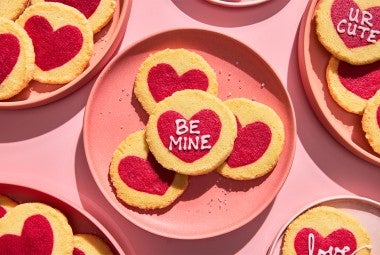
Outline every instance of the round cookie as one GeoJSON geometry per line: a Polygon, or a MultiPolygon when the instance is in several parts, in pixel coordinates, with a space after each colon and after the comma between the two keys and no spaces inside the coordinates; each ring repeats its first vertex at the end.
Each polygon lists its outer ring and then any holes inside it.
{"type": "Polygon", "coordinates": [[[65,216],[57,210],[47,205],[40,203],[25,203],[16,206],[0,219],[0,245],[2,254],[35,254],[68,255],[72,255],[73,247],[73,235],[72,230],[65,216]]]}
{"type": "Polygon", "coordinates": [[[286,229],[283,241],[282,252],[283,255],[333,254],[345,254],[370,255],[370,247],[371,242],[368,234],[359,221],[349,214],[345,212],[332,207],[324,206],[318,206],[305,212],[296,218],[286,229]]]}
{"type": "Polygon", "coordinates": [[[134,93],[148,114],[152,114],[155,108],[156,104],[177,91],[188,89],[197,89],[205,91],[215,95],[217,94],[218,86],[216,75],[214,71],[201,55],[185,49],[166,49],[157,52],[148,57],[142,64],[138,71],[135,81],[134,88],[134,93]]]}
{"type": "Polygon", "coordinates": [[[362,127],[366,135],[365,135],[369,143],[373,149],[376,153],[380,154],[380,89],[375,95],[375,96],[370,99],[366,108],[365,108],[362,120],[362,127]]]}
{"type": "Polygon", "coordinates": [[[149,118],[146,129],[146,137],[149,148],[160,164],[167,168],[183,174],[192,175],[198,175],[205,174],[214,170],[226,160],[232,150],[237,131],[237,126],[234,115],[220,99],[206,92],[199,90],[185,90],[176,92],[171,96],[166,98],[157,105],[154,113],[149,118]]]}
{"type": "Polygon", "coordinates": [[[29,0],[1,0],[0,3],[0,17],[3,17],[8,19],[13,20],[17,19],[20,14],[24,11],[27,6],[29,2],[29,0]]]}
{"type": "Polygon", "coordinates": [[[68,5],[75,8],[85,15],[85,17],[89,20],[92,30],[94,34],[100,31],[112,18],[116,5],[115,0],[31,0],[32,5],[33,4],[41,2],[57,2],[68,5]]]}
{"type": "Polygon", "coordinates": [[[74,236],[74,250],[72,255],[111,255],[113,254],[110,248],[109,247],[103,240],[96,236],[91,234],[77,234],[75,235],[74,236]]]}
{"type": "Polygon", "coordinates": [[[3,195],[0,195],[0,218],[4,217],[8,211],[18,205],[18,203],[17,203],[11,199],[3,195]]]}
{"type": "Polygon", "coordinates": [[[83,14],[74,8],[60,3],[38,3],[27,8],[22,15],[15,21],[24,28],[32,39],[36,55],[35,66],[36,66],[33,78],[38,81],[43,83],[58,84],[64,84],[70,82],[83,72],[89,62],[93,52],[93,34],[89,23],[83,14]]]}
{"type": "Polygon", "coordinates": [[[145,131],[141,130],[131,134],[124,140],[120,144],[113,154],[112,160],[110,166],[110,179],[115,190],[117,197],[127,204],[136,207],[143,209],[153,209],[166,207],[174,202],[184,191],[187,187],[188,183],[188,177],[163,168],[155,159],[149,151],[148,146],[145,140],[145,131]]]}
{"type": "Polygon", "coordinates": [[[263,104],[243,98],[233,98],[235,99],[226,100],[225,103],[235,116],[237,123],[237,137],[235,140],[233,149],[227,160],[216,170],[222,175],[229,178],[237,180],[248,180],[260,177],[271,171],[277,163],[283,148],[285,133],[283,124],[280,118],[272,108],[263,104]]]}
{"type": "Polygon", "coordinates": [[[16,95],[26,87],[27,87],[32,78],[34,67],[35,56],[32,42],[22,27],[10,20],[0,17],[0,100],[8,99],[16,95]]]}
{"type": "Polygon", "coordinates": [[[315,12],[316,31],[318,38],[321,43],[332,55],[341,60],[354,65],[359,65],[368,64],[380,60],[380,0],[320,0],[315,12]]]}

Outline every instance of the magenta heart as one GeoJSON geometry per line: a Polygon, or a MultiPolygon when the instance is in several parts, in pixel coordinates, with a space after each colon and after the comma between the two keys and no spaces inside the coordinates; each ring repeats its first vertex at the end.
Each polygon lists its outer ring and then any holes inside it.
{"type": "Polygon", "coordinates": [[[174,92],[183,90],[188,89],[196,89],[206,91],[208,88],[208,79],[206,75],[201,71],[197,69],[193,69],[188,71],[179,77],[178,75],[172,66],[168,64],[158,64],[152,68],[149,72],[147,80],[149,89],[152,95],[156,102],[159,102],[167,97],[172,95],[174,92]]]}
{"type": "Polygon", "coordinates": [[[118,166],[118,171],[121,178],[129,187],[139,191],[157,195],[164,195],[167,190],[173,181],[175,173],[164,168],[159,164],[151,154],[149,154],[147,160],[136,156],[127,156],[121,160],[118,166]]]}
{"type": "Polygon", "coordinates": [[[368,99],[374,96],[377,91],[380,90],[380,61],[370,64],[366,65],[358,66],[351,65],[340,60],[338,69],[338,73],[340,81],[343,85],[346,88],[353,93],[364,99],[368,99]]]}
{"type": "Polygon", "coordinates": [[[376,31],[380,31],[380,7],[377,6],[369,8],[365,10],[361,10],[355,2],[351,0],[335,0],[332,6],[331,12],[331,16],[333,24],[342,40],[348,48],[355,48],[372,44],[369,40],[376,42],[380,39],[380,35],[376,34],[370,36],[371,30],[376,31]],[[364,20],[363,17],[363,11],[369,12],[364,15],[364,20]],[[350,16],[350,8],[354,8],[351,14],[350,16]],[[356,10],[358,10],[358,16],[356,16],[356,10]],[[373,15],[370,19],[368,15],[373,15]],[[350,32],[354,35],[349,35],[350,32]]]}
{"type": "Polygon", "coordinates": [[[86,255],[83,251],[77,248],[74,248],[73,253],[72,255],[86,255]]]}
{"type": "Polygon", "coordinates": [[[12,34],[7,33],[5,34],[0,34],[0,61],[1,65],[0,72],[0,84],[4,81],[11,72],[16,64],[20,53],[20,46],[18,38],[12,34]]]}
{"type": "Polygon", "coordinates": [[[380,107],[378,107],[377,112],[377,122],[380,129],[380,107]]]}
{"type": "Polygon", "coordinates": [[[47,2],[57,2],[65,4],[75,8],[85,15],[86,18],[89,18],[95,11],[99,5],[100,1],[101,0],[44,0],[47,2]]]}
{"type": "MultiPolygon", "coordinates": [[[[356,250],[357,246],[356,240],[354,235],[348,230],[343,228],[335,230],[326,237],[321,236],[316,230],[309,228],[305,228],[300,231],[297,234],[294,241],[294,247],[297,255],[316,255],[320,254],[319,250],[327,252],[330,248],[334,252],[335,248],[342,250],[346,245],[351,253],[344,253],[346,254],[350,254],[356,250]],[[313,247],[313,250],[309,249],[309,247],[313,247]]],[[[325,254],[331,254],[329,253],[322,253],[325,254]]]]}
{"type": "Polygon", "coordinates": [[[54,240],[53,231],[49,222],[44,216],[40,215],[33,215],[26,219],[20,236],[12,234],[6,234],[0,237],[0,248],[1,246],[0,254],[13,255],[51,255],[53,250],[54,240]]]}
{"type": "Polygon", "coordinates": [[[193,162],[201,158],[208,153],[214,144],[218,141],[221,130],[221,123],[217,114],[213,111],[208,109],[204,109],[192,116],[190,120],[186,120],[181,114],[175,111],[167,111],[160,116],[157,123],[157,127],[160,138],[166,148],[168,148],[177,157],[183,161],[189,163],[193,162]],[[176,120],[182,120],[186,121],[186,127],[182,128],[190,130],[190,121],[198,122],[197,127],[190,134],[190,131],[180,135],[176,135],[177,129],[176,120]],[[201,141],[206,136],[210,136],[207,140],[207,145],[205,144],[210,149],[202,149],[201,141]],[[176,142],[180,141],[176,146],[173,142],[173,138],[176,142]],[[191,139],[192,143],[189,143],[191,139]]]}
{"type": "Polygon", "coordinates": [[[48,20],[41,16],[33,16],[27,20],[24,27],[33,42],[36,56],[36,65],[44,71],[48,71],[55,68],[62,66],[76,56],[81,50],[83,43],[83,37],[79,28],[69,25],[64,26],[54,31],[48,20]]]}
{"type": "Polygon", "coordinates": [[[1,206],[0,207],[0,218],[2,218],[7,212],[5,208],[1,206]]]}

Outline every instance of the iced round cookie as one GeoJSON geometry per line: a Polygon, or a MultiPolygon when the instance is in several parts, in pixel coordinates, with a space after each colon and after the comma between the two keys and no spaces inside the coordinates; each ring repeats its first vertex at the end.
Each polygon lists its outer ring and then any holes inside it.
{"type": "Polygon", "coordinates": [[[138,71],[135,81],[134,88],[134,93],[148,114],[152,114],[155,108],[156,104],[177,91],[188,89],[196,89],[206,91],[215,95],[217,94],[218,86],[216,75],[214,71],[202,56],[198,54],[185,49],[166,49],[157,52],[148,57],[142,64],[138,71]]]}
{"type": "Polygon", "coordinates": [[[359,221],[349,214],[345,212],[332,207],[324,206],[320,206],[308,210],[298,217],[287,227],[284,237],[282,249],[282,254],[286,255],[333,254],[346,254],[369,255],[371,251],[371,242],[368,234],[359,221]]]}
{"type": "Polygon", "coordinates": [[[112,160],[110,166],[110,179],[115,190],[117,197],[127,204],[136,207],[143,209],[153,209],[166,207],[174,202],[184,191],[187,187],[188,183],[188,177],[163,168],[155,159],[149,151],[148,146],[145,140],[145,131],[141,130],[131,134],[124,140],[120,144],[113,154],[112,160]]]}
{"type": "Polygon", "coordinates": [[[115,0],[31,0],[32,4],[43,2],[57,2],[68,5],[75,8],[85,15],[85,17],[89,20],[92,30],[94,34],[100,31],[112,18],[116,5],[115,0]]]}
{"type": "Polygon", "coordinates": [[[22,27],[10,20],[0,17],[0,100],[8,99],[16,95],[27,86],[32,78],[34,67],[35,56],[32,42],[22,27]]]}
{"type": "Polygon", "coordinates": [[[345,110],[357,114],[362,114],[367,104],[367,100],[374,96],[376,92],[380,89],[380,61],[368,65],[356,66],[349,64],[332,57],[329,62],[326,72],[326,77],[329,91],[333,99],[345,110]]]}
{"type": "Polygon", "coordinates": [[[0,3],[0,17],[3,17],[8,19],[13,20],[17,19],[20,14],[24,11],[28,4],[29,0],[1,0],[0,3]]]}
{"type": "Polygon", "coordinates": [[[149,148],[160,164],[167,168],[183,174],[192,175],[198,175],[205,174],[214,170],[225,161],[231,152],[237,133],[237,126],[234,115],[220,99],[206,92],[199,90],[185,90],[176,92],[171,96],[166,98],[157,105],[154,113],[149,118],[146,129],[146,137],[149,148]]]}
{"type": "Polygon", "coordinates": [[[16,206],[0,219],[0,240],[1,254],[35,254],[68,255],[72,255],[73,247],[73,235],[72,230],[65,216],[57,210],[47,205],[40,203],[25,203],[16,206]]]}
{"type": "Polygon", "coordinates": [[[318,38],[321,43],[332,55],[341,60],[354,65],[359,65],[368,64],[380,60],[380,0],[321,0],[318,4],[315,14],[316,27],[316,31],[318,38]]]}
{"type": "Polygon", "coordinates": [[[235,140],[233,149],[227,160],[216,170],[222,175],[229,178],[237,180],[248,180],[260,177],[271,171],[277,163],[283,148],[285,133],[283,124],[280,118],[272,108],[261,103],[242,98],[236,98],[225,101],[225,103],[235,116],[237,123],[237,137],[235,140]]]}
{"type": "Polygon", "coordinates": [[[39,82],[53,84],[64,84],[70,82],[83,72],[88,64],[93,52],[93,34],[89,23],[83,14],[74,8],[60,3],[38,3],[27,8],[22,15],[15,21],[25,29],[32,40],[36,54],[35,65],[36,66],[33,78],[39,82]]]}
{"type": "Polygon", "coordinates": [[[366,108],[365,108],[362,120],[362,127],[366,135],[365,135],[369,143],[373,149],[376,153],[380,154],[380,89],[375,95],[375,96],[370,99],[366,108]]]}
{"type": "Polygon", "coordinates": [[[0,218],[1,218],[6,215],[7,212],[11,209],[18,205],[18,203],[7,197],[3,195],[0,195],[0,218]]]}
{"type": "Polygon", "coordinates": [[[72,255],[111,255],[113,254],[110,248],[109,247],[103,240],[96,236],[91,234],[77,234],[75,235],[74,236],[74,250],[72,255]]]}

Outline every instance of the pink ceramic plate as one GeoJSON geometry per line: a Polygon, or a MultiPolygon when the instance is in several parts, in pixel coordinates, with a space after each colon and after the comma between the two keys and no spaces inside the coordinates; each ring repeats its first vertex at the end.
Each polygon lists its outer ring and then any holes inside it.
{"type": "Polygon", "coordinates": [[[73,234],[86,233],[95,234],[107,242],[115,254],[133,254],[133,250],[123,251],[113,237],[98,221],[85,211],[73,206],[71,202],[64,201],[40,191],[23,186],[21,186],[14,184],[8,184],[0,183],[0,194],[7,196],[18,203],[35,202],[40,202],[51,206],[61,211],[67,218],[73,230],[73,234]]]}
{"type": "Polygon", "coordinates": [[[0,101],[0,109],[16,109],[29,108],[46,104],[59,99],[73,92],[89,82],[108,62],[116,51],[123,37],[128,19],[131,4],[131,0],[116,0],[117,3],[113,18],[106,27],[94,36],[94,52],[89,65],[82,74],[68,84],[62,85],[58,85],[44,84],[33,81],[19,94],[12,98],[5,101],[0,101]]]}
{"type": "Polygon", "coordinates": [[[281,251],[282,241],[283,235],[288,225],[296,218],[301,214],[307,210],[313,207],[322,205],[334,207],[350,214],[360,221],[364,228],[366,229],[370,236],[372,241],[372,250],[371,254],[380,254],[380,243],[376,240],[380,240],[380,234],[379,230],[380,222],[380,203],[366,198],[354,196],[335,196],[320,200],[315,202],[309,205],[300,211],[293,217],[281,228],[272,245],[268,251],[267,255],[278,255],[282,254],[281,251]]]}
{"type": "Polygon", "coordinates": [[[259,4],[270,1],[271,0],[207,0],[207,1],[218,5],[230,7],[244,7],[251,6],[259,4]]]}
{"type": "Polygon", "coordinates": [[[315,23],[313,18],[316,5],[318,0],[311,0],[302,20],[299,37],[298,47],[300,72],[306,94],[315,112],[320,120],[327,129],[334,137],[338,141],[354,154],[376,165],[380,165],[380,156],[374,152],[368,143],[361,126],[361,116],[346,112],[333,100],[329,93],[325,76],[327,64],[331,56],[318,41],[315,31],[315,23]]]}
{"type": "Polygon", "coordinates": [[[295,125],[293,109],[288,94],[279,79],[269,65],[257,54],[248,47],[237,41],[224,35],[205,30],[185,29],[165,32],[148,38],[129,48],[112,61],[100,75],[90,95],[86,108],[83,134],[86,154],[92,174],[97,184],[107,199],[124,217],[144,229],[163,236],[185,239],[197,239],[219,235],[238,228],[253,219],[269,205],[279,191],[287,176],[292,163],[295,147],[295,125]],[[144,128],[148,117],[133,94],[134,79],[141,64],[150,54],[166,48],[185,48],[198,53],[204,57],[216,72],[219,83],[219,97],[224,100],[235,97],[244,97],[262,102],[274,108],[284,122],[286,139],[283,152],[278,164],[272,173],[255,181],[233,181],[222,177],[215,173],[191,178],[188,189],[173,205],[165,209],[145,212],[124,206],[115,196],[108,178],[109,166],[113,152],[121,141],[132,132],[144,128]]]}

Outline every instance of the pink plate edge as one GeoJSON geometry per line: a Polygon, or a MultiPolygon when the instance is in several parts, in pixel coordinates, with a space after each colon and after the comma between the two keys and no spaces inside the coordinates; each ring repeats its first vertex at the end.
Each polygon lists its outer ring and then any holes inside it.
{"type": "Polygon", "coordinates": [[[229,7],[245,7],[257,5],[265,2],[272,1],[270,0],[259,0],[241,1],[236,1],[220,0],[205,0],[213,4],[229,7]]]}

